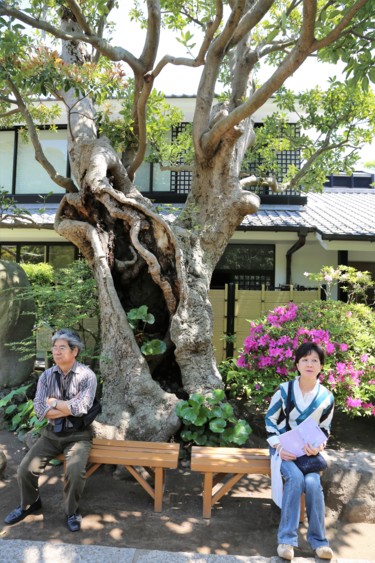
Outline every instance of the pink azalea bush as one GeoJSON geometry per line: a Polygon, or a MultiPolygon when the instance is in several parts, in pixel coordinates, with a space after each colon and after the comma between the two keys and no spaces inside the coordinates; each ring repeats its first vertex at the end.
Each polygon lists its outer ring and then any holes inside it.
{"type": "Polygon", "coordinates": [[[354,416],[375,416],[375,316],[373,311],[365,305],[330,301],[316,301],[312,303],[296,305],[292,302],[285,306],[278,307],[260,320],[251,322],[249,336],[245,339],[243,348],[236,362],[225,362],[221,370],[229,395],[233,398],[246,398],[257,407],[266,408],[274,391],[280,383],[294,377],[297,373],[294,366],[294,352],[299,345],[306,341],[314,341],[326,351],[326,362],[319,380],[335,394],[335,407],[354,416]]]}

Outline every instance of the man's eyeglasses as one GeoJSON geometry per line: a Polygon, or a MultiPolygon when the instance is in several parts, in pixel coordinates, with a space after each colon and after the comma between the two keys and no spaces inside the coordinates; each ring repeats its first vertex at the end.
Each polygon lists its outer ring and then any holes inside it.
{"type": "Polygon", "coordinates": [[[53,352],[60,351],[65,351],[69,349],[69,347],[64,345],[58,346],[54,346],[56,345],[52,346],[52,350],[53,352]]]}

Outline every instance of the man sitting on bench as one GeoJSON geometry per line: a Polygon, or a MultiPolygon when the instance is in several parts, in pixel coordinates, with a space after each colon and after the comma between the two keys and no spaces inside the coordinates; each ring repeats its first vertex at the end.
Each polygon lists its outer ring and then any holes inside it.
{"type": "Polygon", "coordinates": [[[5,523],[11,525],[20,521],[30,514],[40,509],[42,505],[39,494],[38,481],[48,462],[59,454],[64,453],[66,468],[64,479],[64,506],[68,528],[71,532],[80,531],[81,519],[78,509],[78,503],[84,491],[86,467],[91,447],[91,428],[75,429],[68,416],[81,417],[88,412],[94,401],[97,384],[96,374],[76,359],[84,344],[76,333],[67,329],[61,329],[52,336],[52,351],[55,365],[43,372],[38,381],[37,389],[34,401],[34,408],[39,420],[48,419],[48,425],[42,429],[40,437],[21,462],[18,471],[18,480],[22,504],[5,517],[5,523]]]}

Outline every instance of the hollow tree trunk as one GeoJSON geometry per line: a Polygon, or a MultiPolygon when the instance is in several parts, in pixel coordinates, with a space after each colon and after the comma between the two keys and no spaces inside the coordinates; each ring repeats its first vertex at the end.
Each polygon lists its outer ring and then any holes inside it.
{"type": "Polygon", "coordinates": [[[102,336],[101,375],[103,379],[103,412],[96,430],[100,436],[145,440],[166,440],[179,428],[179,422],[175,414],[176,395],[165,390],[154,380],[127,321],[126,312],[136,298],[140,299],[136,305],[147,304],[151,286],[157,292],[165,317],[160,329],[162,338],[170,335],[185,392],[207,392],[222,385],[212,347],[212,312],[208,294],[212,272],[243,212],[243,203],[229,195],[233,193],[233,184],[229,190],[231,168],[218,162],[216,174],[201,166],[197,175],[200,179],[180,221],[172,229],[131,184],[117,156],[106,138],[77,141],[69,147],[76,178],[80,178],[80,192],[66,195],[60,204],[55,225],[57,231],[66,238],[76,244],[91,266],[97,283],[100,307],[102,336]],[[209,197],[202,204],[200,190],[206,190],[207,186],[211,188],[209,197]],[[148,288],[145,292],[136,293],[137,286],[148,288]]]}

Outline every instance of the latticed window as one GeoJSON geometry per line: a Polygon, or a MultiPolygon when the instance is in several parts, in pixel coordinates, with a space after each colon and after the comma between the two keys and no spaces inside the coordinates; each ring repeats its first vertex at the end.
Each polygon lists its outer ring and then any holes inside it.
{"type": "MultiPolygon", "coordinates": [[[[171,192],[179,194],[188,194],[191,186],[192,178],[192,173],[189,171],[183,171],[179,172],[172,172],[170,182],[171,182],[170,187],[171,192]]],[[[178,134],[186,130],[186,127],[191,124],[182,121],[179,125],[172,128],[172,143],[177,139],[178,134]]],[[[182,155],[178,164],[184,164],[183,157],[182,155]]]]}
{"type": "MultiPolygon", "coordinates": [[[[301,160],[300,150],[286,150],[275,153],[275,167],[277,180],[281,182],[286,174],[290,165],[294,165],[298,170],[301,165],[301,160]]],[[[172,193],[183,194],[187,194],[191,188],[192,174],[188,171],[172,172],[170,179],[170,189],[172,193]]],[[[247,167],[247,173],[257,175],[259,175],[259,169],[264,163],[259,153],[253,155],[251,161],[247,167]]],[[[172,128],[172,143],[177,137],[179,133],[185,131],[189,123],[182,121],[179,125],[172,128]]],[[[265,185],[261,187],[250,188],[260,195],[269,195],[271,189],[265,185]]],[[[300,136],[300,128],[299,124],[289,124],[288,128],[296,137],[300,136]]],[[[300,190],[289,189],[284,191],[282,195],[292,195],[299,194],[300,190]]],[[[183,155],[178,163],[183,164],[183,155]]],[[[261,127],[262,123],[257,123],[255,127],[261,127]]]]}
{"type": "Polygon", "coordinates": [[[263,284],[267,290],[273,285],[273,280],[274,276],[272,271],[272,274],[263,273],[243,274],[234,274],[234,283],[238,284],[238,288],[242,290],[260,290],[263,284]]]}

